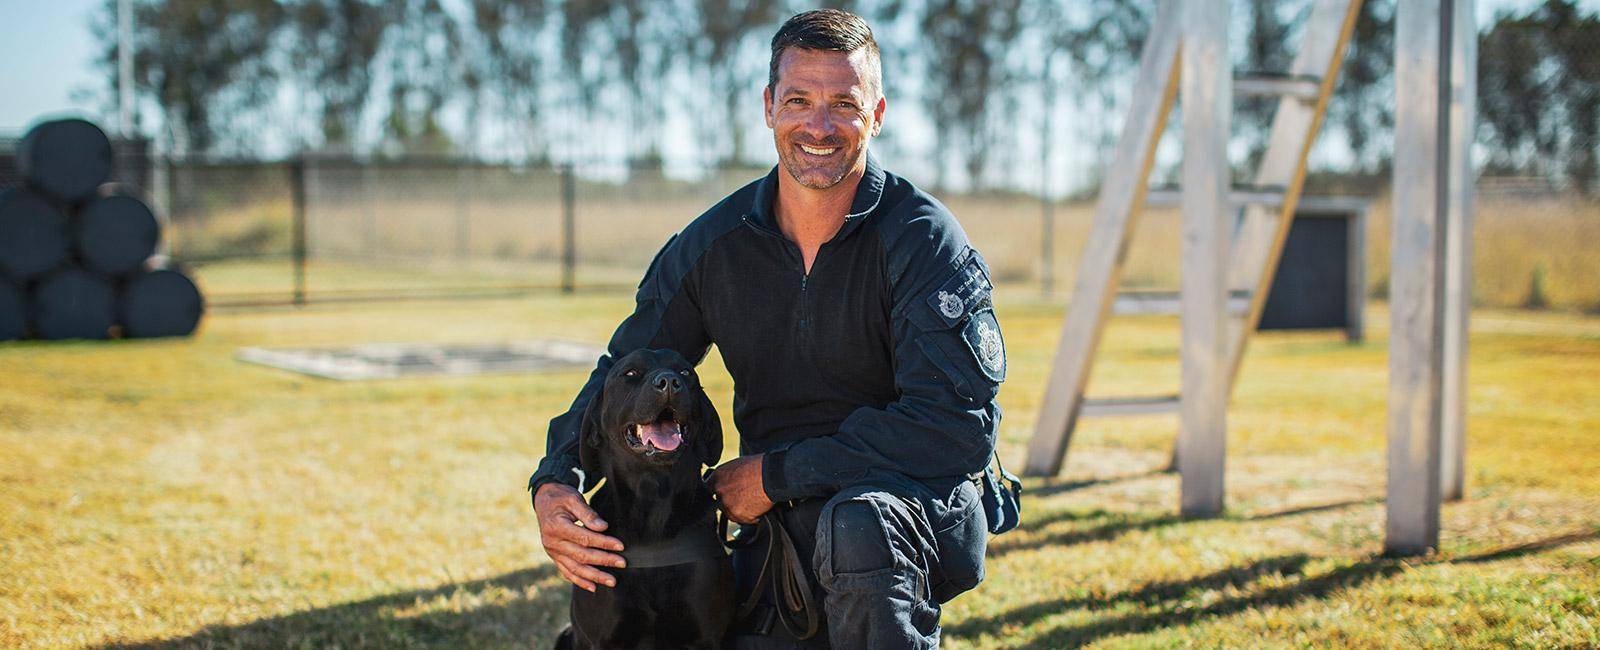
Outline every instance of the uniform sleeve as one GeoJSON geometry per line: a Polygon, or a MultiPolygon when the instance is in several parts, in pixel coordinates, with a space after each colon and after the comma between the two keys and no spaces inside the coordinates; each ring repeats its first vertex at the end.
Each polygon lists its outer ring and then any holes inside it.
{"type": "Polygon", "coordinates": [[[602,387],[606,376],[616,359],[640,348],[671,348],[697,366],[704,358],[710,345],[698,308],[686,281],[693,261],[687,258],[679,237],[674,235],[655,256],[639,286],[634,311],[616,329],[603,355],[567,411],[552,420],[547,434],[545,455],[528,481],[528,489],[535,493],[542,484],[554,481],[578,487],[578,476],[574,471],[579,465],[577,442],[582,415],[593,397],[602,387]]]}
{"type": "Polygon", "coordinates": [[[1000,413],[996,398],[1006,370],[1005,353],[991,298],[992,287],[987,266],[948,214],[940,210],[913,220],[907,231],[886,247],[890,285],[894,370],[898,399],[882,408],[860,408],[847,417],[834,435],[806,439],[767,454],[763,467],[763,482],[768,496],[776,502],[828,494],[863,479],[874,469],[887,469],[915,478],[959,476],[983,470],[993,453],[1000,413]]]}

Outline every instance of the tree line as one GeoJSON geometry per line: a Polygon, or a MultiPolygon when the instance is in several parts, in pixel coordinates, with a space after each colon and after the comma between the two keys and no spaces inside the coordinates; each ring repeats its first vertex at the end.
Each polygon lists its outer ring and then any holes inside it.
{"type": "MultiPolygon", "coordinates": [[[[252,154],[269,138],[294,149],[403,155],[420,153],[510,157],[532,161],[578,157],[604,133],[614,141],[602,155],[657,162],[672,141],[692,140],[702,163],[759,160],[764,144],[753,104],[767,73],[767,41],[784,18],[812,6],[778,0],[132,0],[138,121],[174,152],[252,154]]],[[[939,152],[938,170],[982,186],[1015,187],[1006,180],[1039,158],[1019,163],[1017,151],[1051,152],[1040,138],[1107,150],[1111,146],[1153,12],[1154,0],[847,0],[828,4],[861,13],[872,23],[883,51],[886,88],[896,109],[918,111],[930,128],[918,138],[919,151],[939,152]]],[[[1501,12],[1480,28],[1479,139],[1492,169],[1552,175],[1592,191],[1600,174],[1600,16],[1570,0],[1549,0],[1519,13],[1501,12]]],[[[1349,153],[1343,171],[1378,174],[1390,164],[1394,0],[1368,0],[1363,8],[1327,123],[1349,153]]],[[[1284,70],[1309,1],[1239,0],[1234,10],[1239,70],[1284,70]]],[[[116,96],[116,0],[107,0],[91,25],[105,47],[98,58],[108,101],[116,96]]],[[[1235,122],[1254,160],[1264,147],[1271,102],[1243,99],[1235,122]]],[[[888,146],[910,146],[908,134],[885,130],[888,146]]]]}

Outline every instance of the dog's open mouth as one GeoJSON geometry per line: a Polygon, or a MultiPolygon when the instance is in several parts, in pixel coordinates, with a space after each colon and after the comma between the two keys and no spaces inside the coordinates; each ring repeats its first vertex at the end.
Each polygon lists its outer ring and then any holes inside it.
{"type": "Polygon", "coordinates": [[[643,423],[630,423],[627,427],[625,438],[630,446],[647,454],[653,454],[659,452],[668,452],[676,450],[684,441],[685,428],[677,421],[675,412],[671,407],[661,409],[654,421],[643,423]]]}

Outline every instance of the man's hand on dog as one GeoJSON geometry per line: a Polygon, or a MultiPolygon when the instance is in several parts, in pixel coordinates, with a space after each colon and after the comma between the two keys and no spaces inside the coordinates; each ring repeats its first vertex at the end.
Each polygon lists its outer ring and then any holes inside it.
{"type": "Polygon", "coordinates": [[[594,567],[601,566],[624,568],[626,563],[623,557],[611,551],[620,552],[624,546],[618,539],[598,533],[609,526],[586,502],[580,492],[567,485],[552,482],[540,486],[535,496],[534,503],[543,547],[564,578],[581,588],[594,592],[598,583],[613,588],[616,584],[615,576],[594,567]]]}
{"type": "Polygon", "coordinates": [[[743,524],[753,524],[761,516],[770,510],[774,504],[766,495],[762,478],[763,454],[736,458],[716,468],[710,477],[709,486],[716,495],[720,506],[731,520],[743,524]]]}

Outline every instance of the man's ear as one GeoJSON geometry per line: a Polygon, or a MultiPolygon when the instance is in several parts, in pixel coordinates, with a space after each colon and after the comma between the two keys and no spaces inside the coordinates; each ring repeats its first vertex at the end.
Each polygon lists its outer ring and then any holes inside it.
{"type": "Polygon", "coordinates": [[[772,86],[767,86],[763,91],[764,118],[767,127],[770,129],[774,127],[773,112],[773,103],[774,99],[772,86]]]}
{"type": "Polygon", "coordinates": [[[880,96],[873,110],[874,122],[872,133],[872,137],[876,137],[880,134],[886,109],[886,98],[880,96]]]}
{"type": "Polygon", "coordinates": [[[719,463],[723,447],[723,438],[720,418],[714,406],[708,396],[702,391],[699,400],[699,414],[698,421],[702,423],[702,431],[696,436],[694,441],[695,449],[705,466],[715,466],[719,463]]]}
{"type": "Polygon", "coordinates": [[[603,431],[601,424],[601,415],[604,409],[603,403],[604,387],[596,392],[585,411],[581,421],[578,441],[580,466],[585,476],[585,487],[593,488],[601,479],[600,457],[602,453],[603,431]]]}

